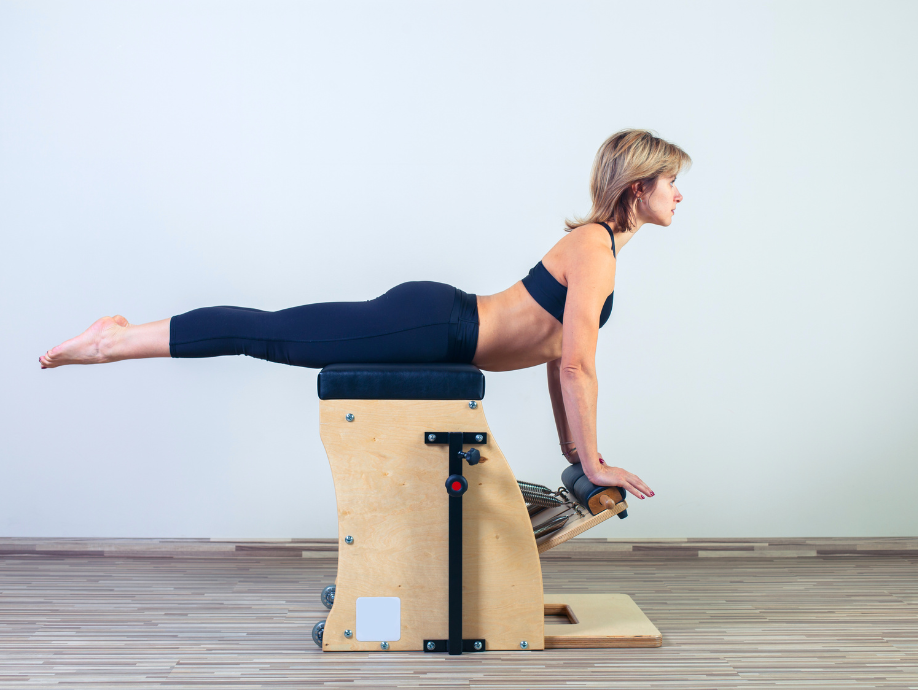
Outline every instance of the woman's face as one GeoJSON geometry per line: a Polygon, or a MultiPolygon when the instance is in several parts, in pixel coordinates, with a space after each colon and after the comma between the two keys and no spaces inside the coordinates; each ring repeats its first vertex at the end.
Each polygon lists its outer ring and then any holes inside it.
{"type": "Polygon", "coordinates": [[[670,226],[677,205],[683,198],[675,184],[676,176],[659,176],[654,187],[641,197],[644,201],[636,203],[638,216],[644,222],[664,226],[670,226]]]}

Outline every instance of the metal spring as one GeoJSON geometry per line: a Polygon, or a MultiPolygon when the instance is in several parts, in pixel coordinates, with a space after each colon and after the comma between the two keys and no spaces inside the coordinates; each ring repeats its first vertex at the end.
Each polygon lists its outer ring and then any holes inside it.
{"type": "Polygon", "coordinates": [[[524,498],[527,503],[547,508],[565,505],[565,502],[551,492],[547,493],[535,492],[526,487],[521,485],[520,488],[524,498]]]}
{"type": "Polygon", "coordinates": [[[523,481],[518,480],[518,484],[522,492],[527,490],[534,494],[545,494],[550,495],[554,493],[553,491],[546,486],[523,481]]]}
{"type": "Polygon", "coordinates": [[[560,515],[539,526],[534,528],[534,535],[537,539],[541,537],[552,533],[562,528],[571,516],[570,512],[565,514],[560,515]]]}
{"type": "Polygon", "coordinates": [[[526,504],[527,508],[528,514],[531,517],[547,509],[543,506],[540,506],[528,503],[526,504]]]}
{"type": "Polygon", "coordinates": [[[525,500],[530,517],[541,511],[541,509],[565,506],[575,511],[580,518],[585,516],[579,504],[571,498],[568,492],[564,487],[559,487],[558,491],[553,491],[546,486],[524,481],[518,480],[518,484],[525,500]]]}
{"type": "Polygon", "coordinates": [[[564,502],[567,505],[575,511],[579,517],[586,517],[578,501],[574,500],[564,486],[558,488],[557,494],[564,502]]]}

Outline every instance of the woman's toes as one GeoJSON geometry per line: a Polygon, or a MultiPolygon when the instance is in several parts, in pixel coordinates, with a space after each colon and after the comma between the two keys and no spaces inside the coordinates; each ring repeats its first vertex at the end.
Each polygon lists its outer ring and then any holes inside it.
{"type": "Polygon", "coordinates": [[[119,326],[126,327],[130,325],[127,319],[121,315],[117,315],[113,317],[113,321],[119,326]]]}
{"type": "Polygon", "coordinates": [[[56,351],[60,351],[61,347],[60,345],[49,350],[43,355],[39,359],[43,366],[47,368],[57,366],[58,362],[57,363],[56,351]]]}

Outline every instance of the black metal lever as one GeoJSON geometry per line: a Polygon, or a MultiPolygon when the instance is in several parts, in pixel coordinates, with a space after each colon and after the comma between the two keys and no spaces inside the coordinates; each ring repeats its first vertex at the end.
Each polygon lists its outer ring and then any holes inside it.
{"type": "Polygon", "coordinates": [[[476,465],[480,460],[480,453],[476,448],[472,448],[468,451],[464,452],[459,451],[459,456],[465,458],[470,465],[476,465]]]}

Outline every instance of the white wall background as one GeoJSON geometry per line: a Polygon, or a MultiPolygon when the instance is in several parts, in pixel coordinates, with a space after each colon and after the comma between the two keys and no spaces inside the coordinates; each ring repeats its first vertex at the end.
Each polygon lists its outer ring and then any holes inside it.
{"type": "MultiPolygon", "coordinates": [[[[143,323],[215,303],[274,309],[315,301],[368,299],[407,279],[440,280],[485,295],[518,281],[560,236],[564,217],[588,210],[587,178],[593,155],[605,137],[624,126],[647,127],[687,149],[696,165],[678,184],[686,197],[670,229],[646,226],[620,256],[614,314],[599,338],[600,446],[606,458],[642,476],[658,494],[590,533],[608,537],[879,536],[918,534],[918,358],[916,180],[918,101],[918,4],[911,2],[420,2],[3,2],[0,6],[0,295],[3,329],[0,345],[0,536],[325,537],[336,535],[334,487],[318,434],[315,372],[244,358],[142,361],[41,371],[36,357],[107,313],[143,323]]],[[[558,485],[562,468],[542,368],[488,375],[485,410],[518,478],[558,485]]]]}

